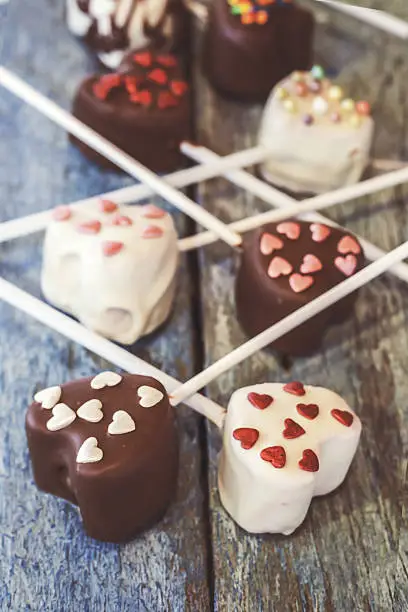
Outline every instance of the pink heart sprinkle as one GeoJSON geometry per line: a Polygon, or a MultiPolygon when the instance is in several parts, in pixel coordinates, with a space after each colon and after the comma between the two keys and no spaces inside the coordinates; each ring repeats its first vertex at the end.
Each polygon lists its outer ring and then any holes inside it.
{"type": "Polygon", "coordinates": [[[113,217],[112,221],[112,225],[125,227],[123,226],[132,226],[133,222],[131,218],[127,216],[118,214],[113,217]]]}
{"type": "Polygon", "coordinates": [[[101,225],[100,221],[96,220],[90,220],[92,221],[85,222],[77,226],[77,230],[81,233],[88,234],[95,234],[99,233],[101,229],[101,225]]]}
{"type": "Polygon", "coordinates": [[[268,276],[272,278],[277,278],[281,276],[286,276],[290,274],[293,270],[293,266],[286,260],[276,255],[271,261],[268,268],[268,276]]]}
{"type": "Polygon", "coordinates": [[[165,211],[158,207],[153,204],[149,204],[142,207],[142,217],[150,219],[158,219],[162,218],[166,215],[165,211]]]}
{"type": "Polygon", "coordinates": [[[354,272],[357,266],[357,258],[353,255],[350,254],[345,257],[337,257],[334,262],[336,267],[346,276],[351,276],[354,272]]]}
{"type": "Polygon", "coordinates": [[[277,229],[278,233],[286,235],[290,240],[296,240],[299,238],[300,232],[300,228],[299,224],[292,222],[283,222],[277,226],[277,229]]]}
{"type": "Polygon", "coordinates": [[[322,270],[323,266],[319,258],[312,254],[306,254],[303,259],[303,263],[300,267],[300,272],[303,274],[313,273],[322,270]]]}
{"type": "Polygon", "coordinates": [[[314,282],[314,278],[310,276],[303,276],[299,274],[295,273],[290,276],[289,281],[290,286],[295,293],[300,293],[308,289],[314,282]]]}
{"type": "Polygon", "coordinates": [[[124,245],[122,242],[110,241],[105,241],[103,242],[102,243],[102,249],[103,253],[106,257],[112,256],[117,254],[123,249],[124,245]]]}
{"type": "Polygon", "coordinates": [[[310,228],[312,235],[312,240],[316,242],[322,242],[328,238],[328,237],[331,233],[331,229],[328,227],[324,225],[320,224],[311,224],[310,228]]]}
{"type": "Polygon", "coordinates": [[[71,216],[72,214],[70,208],[67,206],[58,206],[53,210],[52,215],[53,220],[60,222],[68,220],[71,216]]]}
{"type": "Polygon", "coordinates": [[[103,199],[101,199],[99,203],[99,208],[101,212],[108,213],[112,213],[116,211],[118,207],[118,205],[114,202],[109,200],[103,199]]]}
{"type": "Polygon", "coordinates": [[[357,254],[361,253],[361,248],[359,244],[350,236],[344,236],[339,242],[337,248],[338,252],[342,254],[352,253],[357,254]]]}
{"type": "Polygon", "coordinates": [[[151,239],[152,238],[160,238],[163,234],[163,230],[159,227],[154,225],[150,225],[143,230],[142,235],[143,238],[151,239]]]}
{"type": "Polygon", "coordinates": [[[260,245],[260,250],[263,255],[270,255],[274,250],[278,250],[283,248],[283,243],[281,239],[273,235],[268,233],[264,233],[261,238],[260,245]]]}

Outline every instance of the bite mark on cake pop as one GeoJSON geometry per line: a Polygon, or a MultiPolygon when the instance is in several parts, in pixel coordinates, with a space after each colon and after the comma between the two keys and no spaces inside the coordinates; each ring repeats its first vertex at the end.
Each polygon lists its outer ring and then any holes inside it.
{"type": "Polygon", "coordinates": [[[285,427],[282,433],[283,437],[288,440],[295,439],[300,437],[306,433],[304,429],[297,423],[293,419],[287,418],[284,422],[285,427]]]}
{"type": "Polygon", "coordinates": [[[303,263],[301,264],[300,271],[303,274],[314,273],[319,271],[323,269],[323,266],[319,258],[312,254],[306,254],[303,259],[303,263]]]}
{"type": "Polygon", "coordinates": [[[352,253],[356,255],[360,254],[361,250],[360,246],[355,239],[350,236],[345,236],[340,239],[338,244],[337,249],[339,253],[344,255],[348,253],[352,253]]]}
{"type": "Polygon", "coordinates": [[[54,221],[61,222],[66,221],[70,219],[72,215],[72,213],[71,209],[67,206],[62,205],[54,208],[52,212],[52,218],[54,221]]]}
{"type": "Polygon", "coordinates": [[[260,245],[260,250],[263,255],[267,256],[271,254],[276,250],[282,249],[284,245],[281,239],[269,233],[264,233],[261,238],[260,245]]]}
{"type": "Polygon", "coordinates": [[[245,450],[250,450],[256,443],[259,437],[259,431],[254,428],[238,428],[233,431],[233,435],[234,439],[235,439],[241,443],[241,447],[245,450]]]}
{"type": "Polygon", "coordinates": [[[268,276],[274,279],[282,276],[286,276],[290,274],[293,270],[293,266],[285,259],[276,255],[271,261],[268,268],[268,276]]]}
{"type": "Polygon", "coordinates": [[[340,257],[335,258],[335,264],[336,268],[342,272],[346,277],[352,276],[356,269],[357,265],[357,258],[353,255],[350,254],[345,257],[340,257]]]}
{"type": "Polygon", "coordinates": [[[95,463],[100,462],[103,458],[103,452],[101,448],[99,448],[97,438],[93,437],[89,437],[84,441],[79,450],[77,455],[76,462],[80,464],[95,463]]]}
{"type": "Polygon", "coordinates": [[[112,435],[121,435],[129,433],[135,431],[136,427],[135,423],[132,417],[125,411],[119,410],[113,414],[112,421],[108,428],[108,433],[112,435]]]}
{"type": "Polygon", "coordinates": [[[139,405],[145,408],[149,408],[153,407],[159,403],[164,397],[163,393],[159,390],[155,388],[147,386],[142,386],[138,388],[137,394],[139,398],[139,405]]]}
{"type": "Polygon", "coordinates": [[[266,448],[261,451],[260,456],[263,460],[272,464],[274,468],[280,469],[284,468],[286,464],[286,454],[285,449],[281,446],[275,446],[266,448]]]}
{"type": "Polygon", "coordinates": [[[298,464],[300,468],[305,471],[312,472],[317,472],[319,469],[319,460],[316,454],[311,449],[307,449],[303,451],[302,459],[299,460],[298,464]]]}
{"type": "Polygon", "coordinates": [[[91,399],[84,403],[80,407],[77,411],[77,416],[83,420],[92,423],[98,423],[103,419],[102,402],[97,399],[91,399]]]}
{"type": "Polygon", "coordinates": [[[77,226],[77,231],[83,234],[87,234],[94,235],[98,234],[101,230],[101,222],[97,220],[89,220],[91,221],[86,221],[82,223],[77,226]]]}
{"type": "Polygon", "coordinates": [[[123,377],[114,372],[110,371],[106,371],[102,372],[93,378],[90,384],[91,388],[95,390],[99,390],[108,387],[112,387],[116,386],[121,383],[123,377]]]}
{"type": "Polygon", "coordinates": [[[61,386],[53,386],[42,390],[36,393],[34,397],[35,402],[39,403],[43,409],[51,410],[59,401],[61,397],[62,391],[61,386]]]}
{"type": "Polygon", "coordinates": [[[311,276],[303,276],[297,273],[295,273],[290,276],[289,281],[290,286],[292,290],[296,293],[300,293],[306,290],[312,286],[314,282],[314,278],[311,276]]]}
{"type": "Polygon", "coordinates": [[[298,411],[299,415],[307,419],[312,420],[313,420],[318,416],[319,412],[319,408],[317,404],[306,404],[300,403],[296,405],[297,413],[298,411]]]}
{"type": "Polygon", "coordinates": [[[354,419],[353,415],[350,412],[337,409],[333,409],[330,414],[339,422],[343,425],[350,428],[353,423],[354,419]]]}
{"type": "Polygon", "coordinates": [[[63,403],[58,403],[60,404],[56,404],[52,410],[52,416],[47,422],[46,426],[48,430],[53,432],[58,431],[67,427],[72,424],[75,420],[77,416],[76,414],[70,407],[63,403]]]}
{"type": "Polygon", "coordinates": [[[311,223],[310,228],[312,235],[312,240],[319,243],[324,241],[330,236],[331,232],[330,228],[324,225],[320,224],[312,224],[311,223]]]}
{"type": "Polygon", "coordinates": [[[301,229],[299,224],[292,222],[284,222],[279,224],[276,229],[278,233],[285,235],[288,239],[292,240],[296,240],[299,238],[301,229]]]}
{"type": "Polygon", "coordinates": [[[265,394],[259,394],[255,392],[248,393],[248,401],[255,407],[261,410],[268,408],[273,402],[274,398],[269,395],[265,394]]]}
{"type": "Polygon", "coordinates": [[[297,381],[293,381],[284,385],[283,390],[286,392],[296,396],[303,396],[307,393],[302,382],[297,381]]]}
{"type": "Polygon", "coordinates": [[[103,253],[106,257],[110,257],[115,255],[119,253],[123,250],[124,246],[125,245],[121,242],[117,241],[103,241],[102,244],[102,249],[103,253]]]}

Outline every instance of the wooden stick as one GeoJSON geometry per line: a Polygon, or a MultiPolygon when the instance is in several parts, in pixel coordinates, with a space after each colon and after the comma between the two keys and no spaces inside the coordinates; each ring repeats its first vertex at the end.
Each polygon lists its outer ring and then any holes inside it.
{"type": "Polygon", "coordinates": [[[242,345],[187,382],[178,389],[172,393],[172,404],[176,406],[198,390],[203,388],[214,379],[252,355],[291,331],[311,318],[368,283],[386,271],[396,263],[408,257],[408,241],[395,249],[310,302],[242,345]]]}
{"type": "Polygon", "coordinates": [[[53,121],[65,129],[77,138],[114,163],[133,177],[148,185],[156,192],[193,219],[199,224],[210,229],[221,239],[231,246],[239,246],[243,240],[238,234],[232,231],[223,223],[179,191],[170,186],[157,175],[141,164],[66,111],[31,87],[18,77],[0,65],[0,84],[53,121]]]}

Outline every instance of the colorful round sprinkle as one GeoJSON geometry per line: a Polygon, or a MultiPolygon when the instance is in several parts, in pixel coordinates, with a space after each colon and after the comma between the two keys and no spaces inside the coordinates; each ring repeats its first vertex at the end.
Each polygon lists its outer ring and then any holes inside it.
{"type": "Polygon", "coordinates": [[[358,101],[356,104],[356,108],[357,112],[361,115],[368,116],[371,112],[371,108],[370,104],[366,101],[358,101]]]}
{"type": "Polygon", "coordinates": [[[310,114],[305,114],[303,117],[303,121],[305,125],[309,126],[313,124],[314,122],[314,117],[310,114]]]}
{"type": "Polygon", "coordinates": [[[349,112],[350,112],[354,111],[355,105],[355,101],[350,98],[345,98],[341,103],[341,107],[344,111],[349,112]]]}
{"type": "Polygon", "coordinates": [[[319,80],[321,80],[325,78],[325,70],[320,65],[316,65],[311,69],[311,73],[314,79],[319,80]]]}
{"type": "Polygon", "coordinates": [[[334,85],[329,88],[328,93],[328,97],[330,100],[337,101],[341,100],[343,97],[343,91],[341,87],[334,85]]]}
{"type": "Polygon", "coordinates": [[[278,87],[276,91],[276,97],[280,100],[285,100],[288,96],[289,95],[287,90],[286,89],[282,87],[278,87]]]}
{"type": "Polygon", "coordinates": [[[291,99],[286,99],[285,101],[284,99],[283,105],[286,111],[292,113],[293,113],[296,111],[296,107],[295,102],[291,99]]]}

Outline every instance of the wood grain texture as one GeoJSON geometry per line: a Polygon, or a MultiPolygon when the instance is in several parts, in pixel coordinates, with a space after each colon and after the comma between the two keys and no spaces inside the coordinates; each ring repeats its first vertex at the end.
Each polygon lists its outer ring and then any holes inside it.
{"type": "MultiPolygon", "coordinates": [[[[213,549],[214,607],[220,611],[266,610],[281,611],[403,611],[408,609],[407,565],[406,480],[407,458],[407,327],[408,287],[387,275],[361,291],[354,317],[345,324],[329,330],[321,353],[311,358],[282,363],[277,355],[263,351],[215,381],[208,390],[212,398],[225,404],[233,390],[244,385],[268,381],[300,380],[329,387],[341,394],[360,415],[364,424],[362,442],[349,476],[340,490],[327,497],[314,501],[304,525],[292,536],[251,536],[236,526],[220,504],[216,483],[217,457],[221,443],[219,432],[208,426],[208,447],[210,467],[210,497],[213,549]]],[[[374,150],[377,156],[402,157],[406,151],[407,81],[408,55],[402,44],[369,28],[369,36],[360,34],[365,27],[333,11],[322,10],[331,20],[321,19],[316,44],[316,55],[356,96],[372,100],[378,125],[374,150]]],[[[203,248],[201,255],[202,297],[206,362],[213,362],[246,339],[236,322],[233,287],[238,261],[224,245],[203,248]]],[[[334,208],[329,216],[388,250],[408,239],[407,188],[403,187],[334,208]]],[[[253,145],[262,109],[222,101],[198,76],[199,141],[221,154],[253,145]]],[[[221,180],[202,185],[200,192],[203,205],[226,221],[267,209],[265,205],[221,180]]],[[[408,19],[406,2],[396,0],[388,5],[408,19]]]]}
{"type": "MultiPolygon", "coordinates": [[[[201,454],[199,442],[199,419],[185,408],[180,409],[181,468],[177,498],[163,521],[155,528],[127,546],[105,545],[84,537],[77,509],[58,499],[39,493],[34,486],[24,432],[25,409],[37,389],[97,372],[107,366],[91,354],[0,302],[0,428],[2,433],[0,445],[0,610],[89,611],[97,610],[122,611],[208,610],[209,604],[203,494],[200,486],[201,454]]],[[[2,90],[0,96],[0,149],[1,221],[130,184],[131,180],[117,174],[101,172],[70,146],[63,131],[2,90]]],[[[67,109],[78,82],[96,66],[82,46],[71,38],[64,24],[62,0],[13,0],[2,26],[4,38],[3,62],[67,109]]],[[[181,266],[175,312],[170,322],[162,332],[137,345],[136,353],[175,376],[186,380],[192,373],[195,362],[191,312],[193,285],[185,259],[181,266]]],[[[42,236],[38,235],[1,246],[0,274],[38,296],[42,236]]],[[[181,215],[175,215],[180,233],[186,232],[186,224],[181,215]]]]}

